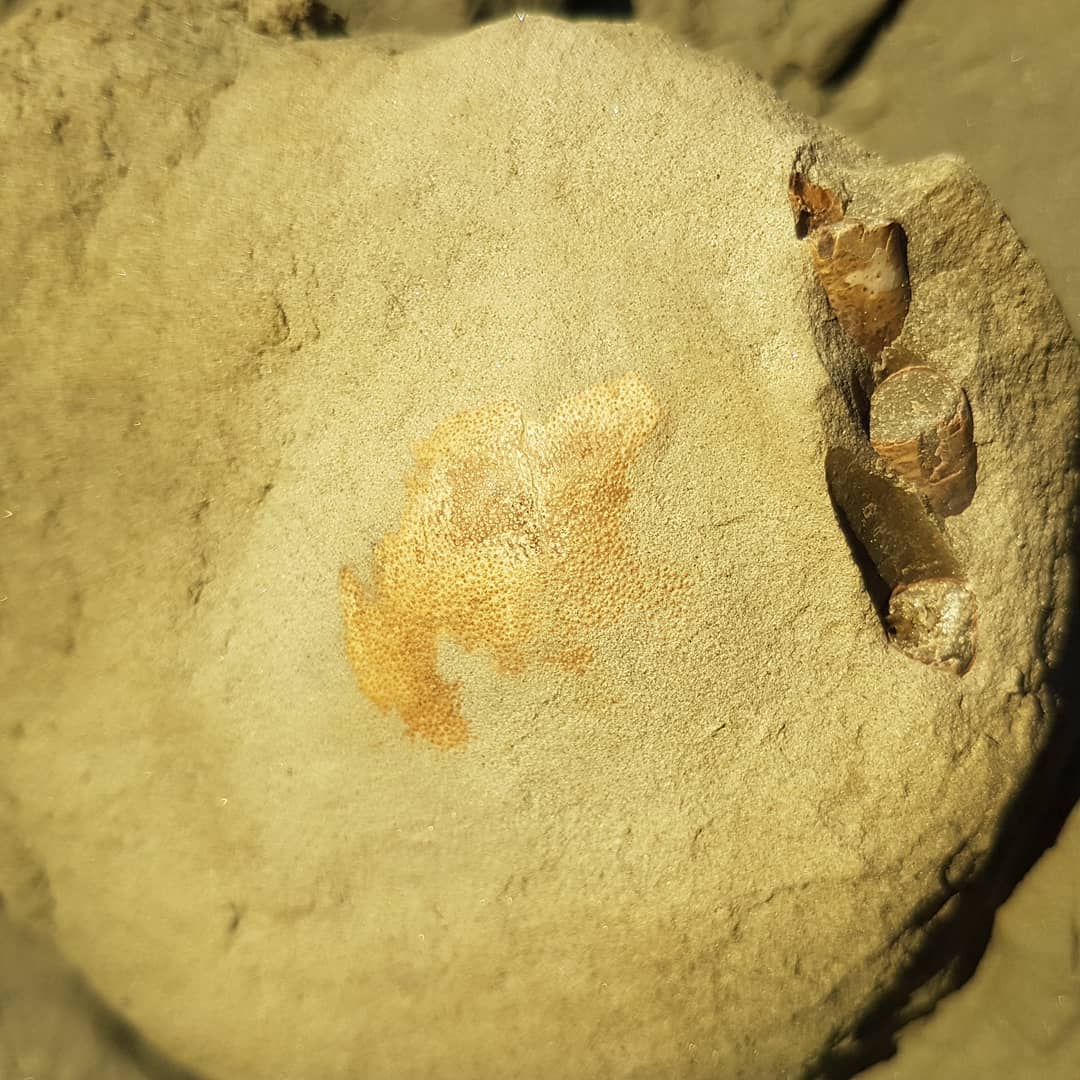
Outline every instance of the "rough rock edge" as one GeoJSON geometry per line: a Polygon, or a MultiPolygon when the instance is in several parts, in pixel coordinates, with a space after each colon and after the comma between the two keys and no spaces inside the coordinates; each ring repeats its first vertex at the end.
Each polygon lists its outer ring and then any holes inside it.
{"type": "MultiPolygon", "coordinates": [[[[832,1033],[822,1054],[805,1065],[803,1077],[846,1080],[896,1053],[896,1034],[911,1021],[933,1012],[939,1002],[971,978],[989,942],[996,911],[1054,840],[1075,804],[1075,776],[1080,774],[1080,727],[1071,722],[1080,707],[1080,445],[1074,441],[1072,461],[1064,468],[1059,484],[1071,509],[1057,549],[1048,553],[1048,562],[1059,562],[1066,587],[1054,609],[1070,612],[1063,637],[1053,629],[1053,614],[1049,612],[1040,642],[1046,670],[1026,688],[1049,730],[1032,766],[1003,816],[997,822],[985,822],[959,845],[942,869],[938,888],[885,951],[910,958],[892,985],[881,987],[852,1024],[832,1033]]],[[[888,167],[870,156],[855,162],[844,151],[850,144],[825,137],[808,140],[792,164],[797,171],[805,169],[871,212],[888,212],[888,186],[903,187],[905,166],[888,167]]],[[[834,388],[848,403],[852,426],[830,424],[833,439],[842,445],[860,429],[868,433],[869,403],[864,387],[844,382],[844,366],[829,362],[837,347],[833,336],[807,314],[834,388]]],[[[926,192],[926,199],[941,198],[955,181],[970,187],[985,216],[1007,222],[1007,216],[987,188],[960,157],[942,154],[939,160],[951,174],[926,192]]],[[[1046,346],[1055,360],[1080,373],[1080,345],[1072,334],[1066,315],[1055,297],[1050,307],[1056,325],[1046,327],[1046,346]]],[[[1024,250],[1025,270],[1041,277],[1047,297],[1054,294],[1039,264],[1024,250]]],[[[845,983],[858,980],[855,972],[836,987],[837,996],[845,996],[845,983]]]]}
{"type": "MultiPolygon", "coordinates": [[[[962,930],[963,919],[971,918],[971,902],[964,909],[964,914],[960,913],[961,904],[951,904],[954,896],[961,895],[959,891],[964,886],[960,885],[952,888],[946,894],[945,899],[928,914],[926,923],[920,923],[912,928],[913,934],[922,933],[944,944],[950,928],[962,930]]],[[[924,1007],[928,1007],[926,994],[920,997],[914,994],[908,998],[906,1005],[902,1002],[900,1007],[909,1010],[907,1018],[916,1014],[909,1011],[919,1007],[919,1001],[924,1007]]],[[[946,969],[946,976],[944,981],[936,982],[932,984],[934,1000],[948,989],[948,973],[957,971],[955,961],[952,967],[946,969]]],[[[846,1046],[846,1042],[841,1038],[830,1053],[836,1053],[838,1062],[846,1046]]],[[[868,1038],[867,1029],[860,1028],[856,1034],[860,1040],[864,1041],[868,1038]]],[[[1025,813],[1017,813],[1016,818],[1017,824],[1023,822],[1025,813]]],[[[985,908],[992,918],[995,905],[985,908]]],[[[865,1022],[868,1026],[872,1022],[873,1017],[868,1017],[865,1022]]],[[[924,982],[924,978],[920,978],[914,985],[924,982]]],[[[983,869],[989,870],[988,862],[983,869]]],[[[1052,755],[1049,759],[1051,765],[1053,761],[1052,755]]],[[[969,899],[962,895],[960,899],[969,899]]],[[[913,971],[917,967],[913,962],[913,971]]],[[[1058,764],[1057,769],[1064,768],[1058,764]]],[[[927,947],[923,951],[930,951],[927,947]]],[[[975,900],[973,895],[970,900],[975,900]]]]}

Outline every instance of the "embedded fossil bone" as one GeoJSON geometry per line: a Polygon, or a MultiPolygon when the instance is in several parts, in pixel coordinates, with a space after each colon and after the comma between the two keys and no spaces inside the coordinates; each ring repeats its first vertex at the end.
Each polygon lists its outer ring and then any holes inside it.
{"type": "Polygon", "coordinates": [[[976,459],[971,411],[964,390],[949,377],[927,366],[905,367],[888,377],[875,390],[870,401],[870,437],[873,448],[898,474],[926,496],[932,507],[943,516],[961,513],[969,504],[974,494],[976,479],[976,459]]]}
{"type": "Polygon", "coordinates": [[[796,237],[803,239],[811,232],[823,226],[839,222],[844,216],[842,200],[837,194],[822,186],[813,183],[800,173],[795,172],[789,178],[788,195],[795,218],[796,237]]]}
{"type": "Polygon", "coordinates": [[[975,596],[965,582],[962,570],[948,543],[918,495],[906,490],[868,455],[866,460],[845,449],[833,448],[826,456],[826,474],[830,495],[891,592],[887,619],[894,643],[907,655],[922,662],[963,675],[974,658],[977,614],[975,596]]]}
{"type": "Polygon", "coordinates": [[[795,218],[796,237],[810,238],[812,258],[819,279],[840,325],[880,365],[883,350],[899,335],[910,304],[910,287],[906,257],[906,236],[897,221],[871,228],[854,219],[846,219],[842,196],[810,181],[797,171],[789,177],[788,196],[795,218]]]}
{"type": "Polygon", "coordinates": [[[879,359],[883,349],[899,335],[910,304],[910,287],[906,257],[906,237],[901,226],[894,221],[870,229],[858,221],[846,220],[816,229],[810,236],[812,258],[819,279],[840,325],[872,358],[879,359]]]}
{"type": "Polygon", "coordinates": [[[905,654],[924,663],[963,674],[970,665],[974,656],[977,616],[974,593],[959,580],[939,578],[924,580],[896,588],[890,599],[888,619],[894,633],[894,641],[905,654]]]}

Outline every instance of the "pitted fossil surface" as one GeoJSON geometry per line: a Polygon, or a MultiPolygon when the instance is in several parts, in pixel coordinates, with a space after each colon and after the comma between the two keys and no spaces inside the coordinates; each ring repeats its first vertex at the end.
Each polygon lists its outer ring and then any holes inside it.
{"type": "Polygon", "coordinates": [[[408,500],[399,528],[378,543],[371,583],[366,585],[356,571],[345,566],[339,575],[347,654],[361,691],[380,708],[398,713],[408,731],[444,748],[461,746],[470,735],[456,685],[439,675],[436,647],[444,634],[470,651],[485,651],[503,673],[518,674],[534,664],[549,664],[579,674],[591,664],[590,629],[617,620],[628,608],[664,604],[685,582],[650,563],[625,534],[623,516],[630,494],[629,468],[658,425],[664,412],[652,389],[632,372],[616,382],[595,385],[563,401],[546,424],[530,424],[517,404],[502,402],[451,416],[414,449],[416,467],[406,481],[408,500]]]}

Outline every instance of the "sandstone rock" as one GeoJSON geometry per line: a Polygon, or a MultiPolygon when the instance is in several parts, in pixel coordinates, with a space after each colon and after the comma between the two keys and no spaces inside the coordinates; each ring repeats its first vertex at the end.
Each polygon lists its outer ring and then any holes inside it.
{"type": "Polygon", "coordinates": [[[200,34],[175,25],[167,48],[192,60],[189,83],[147,103],[94,94],[94,77],[153,41],[118,7],[108,27],[17,14],[6,28],[8,79],[19,56],[68,56],[110,31],[80,70],[87,100],[71,106],[58,141],[45,120],[64,77],[47,65],[19,84],[3,150],[37,171],[7,180],[26,196],[21,216],[3,224],[19,256],[5,280],[3,681],[0,889],[17,915],[51,934],[107,999],[170,1055],[213,1076],[778,1076],[819,1069],[909,969],[985,868],[1002,816],[1050,739],[1067,609],[1078,349],[1042,276],[985,190],[955,158],[890,168],[783,107],[758,80],[639,28],[513,19],[402,54],[373,40],[281,42],[207,16],[221,67],[199,70],[200,34]],[[940,527],[979,606],[977,653],[963,677],[916,662],[890,643],[866,566],[835,513],[824,468],[828,450],[868,453],[866,359],[833,319],[787,205],[793,169],[847,193],[856,218],[900,221],[907,237],[912,303],[897,343],[965,388],[979,452],[975,498],[940,527]],[[424,738],[433,701],[455,737],[424,738]]]}
{"type": "MultiPolygon", "coordinates": [[[[946,147],[963,155],[1008,211],[1010,221],[1039,259],[1075,330],[1080,326],[1080,232],[1070,211],[1080,144],[1080,128],[1068,121],[1080,111],[1080,86],[1073,76],[1074,59],[1080,49],[1080,25],[1072,4],[1043,0],[1022,6],[998,5],[988,19],[986,4],[965,0],[943,5],[930,0],[909,0],[855,73],[830,97],[826,120],[890,159],[911,160],[946,147]]],[[[990,1080],[1029,1076],[1045,1080],[1073,1080],[1078,1056],[1076,1029],[1067,1030],[1080,1009],[1080,982],[1076,981],[1072,926],[1080,924],[1080,815],[1074,812],[1054,848],[1020,885],[994,923],[994,932],[975,977],[921,1025],[911,1025],[899,1038],[899,1056],[869,1074],[876,1078],[920,1080],[929,1070],[943,1076],[970,1076],[990,1080]]],[[[1062,795],[1071,806],[1080,787],[1074,757],[1071,784],[1062,795]]]]}
{"type": "Polygon", "coordinates": [[[1056,845],[1047,852],[995,916],[993,939],[973,976],[960,992],[948,998],[931,1015],[910,1025],[900,1040],[898,1056],[866,1072],[866,1080],[902,1080],[929,1075],[964,1077],[982,1075],[991,1080],[1007,1080],[1019,1076],[1053,1080],[1072,1080],[1080,1054],[1080,1029],[1076,1022],[1076,975],[1080,962],[1077,939],[1079,895],[1067,885],[1075,881],[1080,817],[1075,811],[1056,845]]]}
{"type": "Polygon", "coordinates": [[[755,70],[774,83],[787,83],[795,77],[814,85],[824,83],[840,69],[863,38],[888,13],[888,0],[835,0],[829,5],[805,0],[731,0],[638,0],[634,7],[638,17],[704,49],[719,49],[755,70]]]}
{"type": "Polygon", "coordinates": [[[51,1080],[196,1080],[195,1076],[164,1061],[117,1017],[110,1016],[59,955],[45,943],[14,929],[0,911],[0,995],[5,1003],[0,1033],[0,1075],[13,1078],[47,1077],[51,1080]]]}

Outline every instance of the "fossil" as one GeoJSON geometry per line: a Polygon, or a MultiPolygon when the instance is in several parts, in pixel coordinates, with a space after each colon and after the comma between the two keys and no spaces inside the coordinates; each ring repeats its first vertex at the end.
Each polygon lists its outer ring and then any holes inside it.
{"type": "Polygon", "coordinates": [[[416,467],[406,481],[408,496],[399,529],[385,536],[376,547],[373,581],[367,586],[351,567],[341,569],[340,584],[347,654],[361,692],[380,708],[398,712],[408,731],[444,748],[461,746],[470,737],[457,686],[438,671],[436,646],[445,635],[469,651],[486,651],[499,671],[516,675],[537,664],[550,664],[581,675],[593,660],[587,632],[620,618],[628,608],[670,603],[682,580],[644,558],[624,533],[622,520],[630,494],[628,471],[664,415],[652,390],[632,372],[615,383],[594,385],[562,401],[546,424],[530,425],[514,402],[497,402],[450,416],[414,449],[416,467]]]}
{"type": "Polygon", "coordinates": [[[928,366],[911,366],[894,373],[877,386],[870,401],[870,440],[875,451],[885,459],[897,474],[912,484],[941,516],[959,514],[970,504],[976,486],[976,458],[970,407],[963,389],[949,377],[928,366]]]}
{"type": "Polygon", "coordinates": [[[975,597],[949,544],[919,496],[907,490],[866,452],[864,457],[843,448],[833,448],[826,456],[826,476],[830,494],[890,592],[887,621],[895,644],[911,658],[961,675],[969,669],[975,654],[977,609],[975,597]]]}

